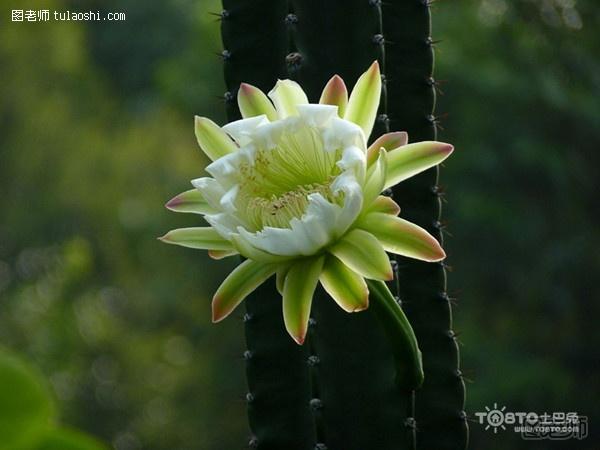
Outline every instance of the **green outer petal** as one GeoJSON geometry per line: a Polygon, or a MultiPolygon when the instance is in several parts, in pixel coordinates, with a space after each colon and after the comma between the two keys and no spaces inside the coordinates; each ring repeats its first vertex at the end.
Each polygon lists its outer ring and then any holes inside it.
{"type": "Polygon", "coordinates": [[[171,230],[158,240],[170,244],[196,249],[215,250],[222,250],[229,251],[234,250],[232,243],[222,238],[212,227],[190,227],[171,230]]]}
{"type": "Polygon", "coordinates": [[[284,287],[285,279],[291,267],[291,265],[280,265],[277,270],[276,275],[276,288],[281,295],[283,295],[283,291],[284,287]]]}
{"type": "Polygon", "coordinates": [[[319,101],[320,104],[333,105],[338,107],[338,116],[343,118],[348,104],[348,92],[345,83],[341,77],[335,74],[328,82],[323,91],[319,101]]]}
{"type": "Polygon", "coordinates": [[[379,195],[371,204],[367,206],[366,211],[367,213],[372,212],[376,212],[388,214],[395,216],[399,214],[401,210],[398,204],[390,197],[379,195]]]}
{"type": "Polygon", "coordinates": [[[272,254],[257,248],[252,245],[245,239],[236,234],[232,234],[231,237],[232,244],[240,254],[247,258],[266,263],[276,263],[288,261],[294,257],[291,256],[285,256],[272,254]]]}
{"type": "Polygon", "coordinates": [[[303,345],[307,331],[313,295],[319,279],[323,266],[324,256],[320,256],[312,258],[299,260],[291,266],[285,278],[283,293],[283,313],[285,326],[289,334],[298,344],[303,345]]]}
{"type": "Polygon", "coordinates": [[[387,133],[379,137],[376,141],[371,144],[367,150],[367,166],[369,166],[375,162],[379,155],[379,149],[384,148],[387,152],[405,145],[408,143],[408,134],[405,132],[390,132],[392,133],[387,133]]]}
{"type": "Polygon", "coordinates": [[[393,276],[391,265],[388,257],[378,240],[371,234],[363,230],[355,229],[348,233],[334,245],[329,248],[329,252],[333,254],[352,270],[365,277],[370,279],[391,280],[393,276]]]}
{"type": "Polygon", "coordinates": [[[277,111],[279,118],[284,118],[298,115],[297,105],[302,104],[308,104],[308,98],[298,83],[291,80],[279,80],[273,90],[269,92],[269,96],[273,102],[277,111]]]}
{"type": "Polygon", "coordinates": [[[234,142],[219,126],[209,119],[207,118],[196,116],[195,119],[195,132],[198,143],[203,152],[213,161],[232,152],[236,151],[238,147],[234,142]]]}
{"type": "Polygon", "coordinates": [[[403,311],[390,292],[385,283],[381,281],[367,280],[371,302],[371,308],[382,323],[388,336],[388,340],[391,344],[396,364],[396,383],[403,390],[414,390],[422,385],[424,377],[421,352],[418,346],[415,334],[403,311]]]}
{"type": "Polygon", "coordinates": [[[252,292],[272,275],[276,269],[276,265],[263,263],[247,259],[233,270],[220,286],[214,296],[212,302],[212,321],[215,323],[222,320],[226,317],[252,292]]]}
{"type": "Polygon", "coordinates": [[[212,207],[208,203],[200,191],[196,189],[191,189],[176,196],[166,203],[165,207],[171,211],[184,213],[205,214],[215,214],[217,211],[212,207]]]}
{"type": "Polygon", "coordinates": [[[264,115],[271,121],[277,120],[277,112],[271,101],[269,99],[261,90],[249,84],[242,83],[238,91],[238,103],[243,119],[264,115]]]}
{"type": "Polygon", "coordinates": [[[404,256],[425,261],[432,262],[443,260],[446,256],[444,251],[436,239],[424,229],[406,220],[388,214],[378,213],[369,213],[358,222],[358,227],[372,233],[379,241],[387,251],[404,256]]]}
{"type": "Polygon", "coordinates": [[[384,188],[389,188],[408,178],[437,165],[446,159],[453,152],[453,146],[449,144],[433,141],[424,141],[416,143],[409,144],[388,152],[388,171],[384,188]]]}
{"type": "Polygon", "coordinates": [[[385,183],[387,170],[387,152],[382,147],[379,152],[379,157],[376,163],[368,169],[364,191],[364,205],[370,205],[379,195],[383,189],[385,183]]]}
{"type": "Polygon", "coordinates": [[[344,118],[360,126],[363,130],[366,140],[370,135],[376,118],[380,100],[382,87],[380,69],[377,60],[371,66],[358,80],[351,93],[347,109],[344,118]]]}
{"type": "Polygon", "coordinates": [[[240,254],[235,250],[210,250],[209,249],[208,254],[212,259],[218,260],[223,259],[227,257],[234,256],[240,254]]]}
{"type": "Polygon", "coordinates": [[[364,278],[347,267],[346,265],[333,255],[328,255],[319,279],[324,288],[340,307],[347,312],[357,312],[367,309],[369,304],[369,293],[364,278]]]}

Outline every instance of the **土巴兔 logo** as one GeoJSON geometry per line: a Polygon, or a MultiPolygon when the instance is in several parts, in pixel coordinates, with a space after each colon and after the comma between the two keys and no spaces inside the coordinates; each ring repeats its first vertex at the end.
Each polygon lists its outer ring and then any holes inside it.
{"type": "Polygon", "coordinates": [[[509,412],[505,406],[500,407],[495,402],[492,409],[485,405],[485,411],[475,413],[479,423],[485,426],[485,431],[491,428],[496,435],[499,429],[506,430],[510,425],[515,433],[519,433],[524,440],[560,440],[575,439],[582,440],[588,436],[588,418],[575,412],[555,412],[551,413],[545,412],[541,414],[534,412],[509,412]]]}
{"type": "Polygon", "coordinates": [[[476,415],[483,414],[485,415],[487,422],[485,430],[492,428],[494,433],[496,434],[499,428],[506,430],[504,423],[505,419],[504,412],[507,408],[504,406],[500,408],[498,407],[497,403],[494,403],[493,408],[485,407],[486,411],[485,413],[476,413],[476,415]]]}

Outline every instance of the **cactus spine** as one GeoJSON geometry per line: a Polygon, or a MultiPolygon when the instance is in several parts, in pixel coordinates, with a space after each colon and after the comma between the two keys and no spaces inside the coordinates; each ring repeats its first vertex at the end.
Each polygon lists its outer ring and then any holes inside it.
{"type": "MultiPolygon", "coordinates": [[[[395,355],[379,313],[383,305],[374,303],[368,311],[353,315],[342,312],[321,289],[315,296],[307,344],[297,347],[285,332],[281,315],[281,301],[273,283],[266,284],[246,300],[245,326],[247,343],[248,413],[253,436],[249,443],[251,448],[301,450],[326,449],[363,450],[367,448],[387,449],[463,449],[466,445],[467,431],[464,413],[464,385],[458,369],[458,350],[451,329],[451,313],[447,295],[444,266],[403,260],[398,261],[392,292],[400,297],[419,340],[423,356],[426,381],[422,388],[415,391],[415,384],[397,384],[395,355]]],[[[333,74],[339,74],[351,86],[373,60],[379,59],[384,75],[384,87],[380,114],[373,137],[393,129],[408,131],[412,141],[435,139],[436,127],[432,112],[436,100],[432,81],[433,55],[431,47],[429,5],[427,0],[392,0],[382,5],[381,0],[223,0],[222,28],[228,115],[231,121],[240,117],[234,99],[240,82],[248,82],[268,92],[278,78],[290,77],[300,82],[312,102],[316,102],[324,85],[333,74]]],[[[401,205],[406,218],[426,228],[440,239],[440,201],[437,187],[438,169],[433,169],[395,188],[393,195],[401,205]]]]}

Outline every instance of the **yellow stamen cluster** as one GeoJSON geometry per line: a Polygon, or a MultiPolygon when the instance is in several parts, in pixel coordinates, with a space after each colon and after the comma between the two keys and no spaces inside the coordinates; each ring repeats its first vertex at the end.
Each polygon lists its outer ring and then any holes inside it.
{"type": "Polygon", "coordinates": [[[267,226],[282,228],[289,228],[291,219],[303,217],[309,204],[308,195],[319,192],[326,200],[343,205],[343,197],[332,193],[330,185],[340,171],[335,162],[340,156],[340,150],[328,152],[324,150],[323,138],[316,128],[302,126],[292,132],[288,131],[281,134],[273,148],[256,148],[253,161],[242,165],[239,169],[239,192],[235,203],[238,212],[243,218],[249,231],[257,231],[267,226]]]}

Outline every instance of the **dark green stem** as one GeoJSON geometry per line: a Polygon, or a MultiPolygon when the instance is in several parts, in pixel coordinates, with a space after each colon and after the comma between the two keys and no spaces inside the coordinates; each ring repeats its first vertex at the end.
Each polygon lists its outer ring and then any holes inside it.
{"type": "MultiPolygon", "coordinates": [[[[384,450],[413,448],[412,428],[405,428],[412,399],[405,389],[400,390],[395,378],[396,368],[392,343],[388,341],[386,329],[373,308],[359,314],[346,314],[320,288],[315,297],[312,312],[314,323],[309,338],[319,362],[317,382],[322,408],[323,433],[318,438],[330,449],[356,450],[373,449],[384,450]]],[[[294,24],[290,25],[296,48],[293,58],[288,58],[290,75],[302,84],[311,102],[317,102],[322,89],[333,74],[341,75],[350,90],[360,75],[378,58],[383,65],[384,46],[381,37],[381,17],[378,3],[366,0],[331,1],[313,0],[293,0],[294,24]]]]}
{"type": "MultiPolygon", "coordinates": [[[[403,308],[413,327],[423,354],[425,381],[421,389],[416,392],[416,420],[418,448],[424,450],[457,450],[467,448],[468,428],[464,411],[465,389],[459,366],[458,347],[452,327],[451,305],[446,290],[446,273],[444,264],[425,263],[398,257],[399,292],[403,308]]],[[[383,4],[383,27],[388,46],[386,72],[387,77],[388,117],[392,129],[408,131],[411,141],[435,140],[437,124],[434,114],[435,102],[435,82],[433,78],[434,57],[430,18],[429,0],[396,0],[383,4]]],[[[395,188],[393,195],[402,208],[403,217],[422,226],[442,241],[441,208],[441,190],[438,184],[439,168],[434,168],[400,184],[395,188]]]]}
{"type": "MultiPolygon", "coordinates": [[[[247,349],[244,355],[247,365],[248,392],[247,396],[249,423],[253,434],[248,447],[263,450],[314,450],[316,440],[312,411],[310,407],[311,381],[307,367],[308,353],[307,348],[296,345],[286,332],[283,323],[280,297],[272,280],[262,286],[246,299],[245,325],[247,349]]],[[[235,99],[241,82],[247,82],[267,91],[273,87],[278,78],[287,78],[285,59],[289,51],[288,38],[285,22],[288,11],[288,1],[276,0],[223,0],[222,26],[224,71],[228,91],[225,96],[229,121],[239,119],[240,115],[235,99]]]]}
{"type": "MultiPolygon", "coordinates": [[[[246,324],[250,423],[254,436],[251,442],[253,448],[299,450],[326,448],[334,450],[461,449],[467,445],[467,429],[464,409],[464,385],[458,364],[458,350],[452,327],[444,265],[421,263],[399,257],[392,292],[402,299],[402,309],[384,285],[370,282],[372,307],[364,313],[346,315],[321,289],[316,294],[307,346],[297,347],[283,330],[280,298],[271,282],[263,286],[247,300],[246,324]],[[416,334],[423,353],[423,368],[414,338],[416,334]],[[424,371],[424,385],[416,391],[424,371]],[[404,314],[410,319],[414,334],[404,314]]],[[[392,129],[408,131],[412,141],[428,140],[436,138],[435,97],[428,0],[351,0],[345,1],[321,0],[224,0],[223,33],[228,113],[230,121],[240,117],[234,101],[240,82],[249,82],[268,92],[278,78],[289,76],[301,82],[312,103],[318,100],[322,88],[331,76],[339,73],[350,87],[375,58],[380,60],[384,81],[381,108],[372,138],[392,129]]],[[[441,207],[437,168],[395,187],[394,196],[403,209],[402,216],[421,225],[442,240],[440,221],[441,207]]]]}

